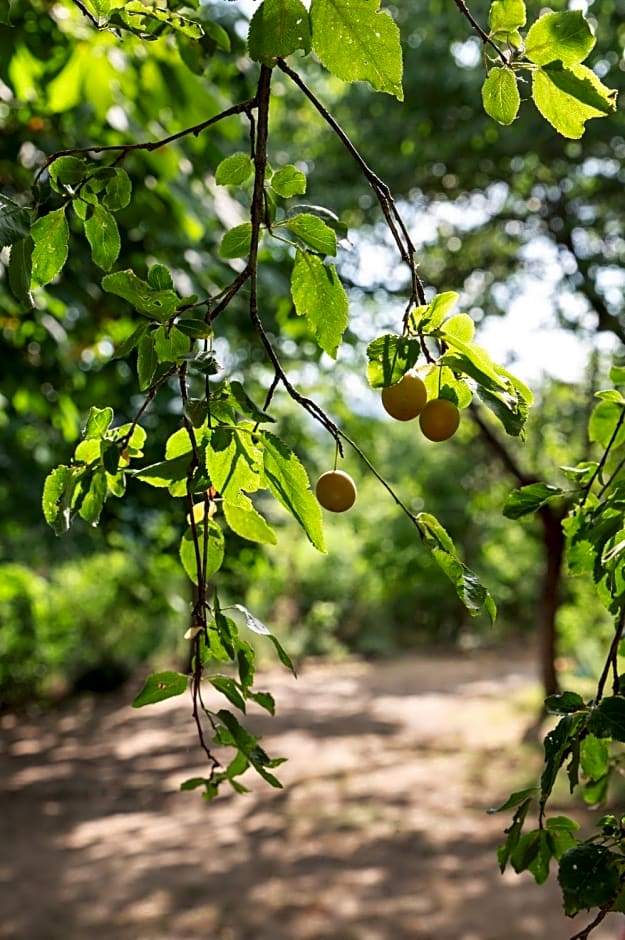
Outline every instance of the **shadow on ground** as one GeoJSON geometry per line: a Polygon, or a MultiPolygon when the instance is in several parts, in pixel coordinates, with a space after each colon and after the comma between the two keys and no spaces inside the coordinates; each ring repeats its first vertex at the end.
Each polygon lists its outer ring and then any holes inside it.
{"type": "MultiPolygon", "coordinates": [[[[269,753],[289,758],[282,768],[283,791],[251,779],[252,792],[206,804],[197,792],[179,793],[182,779],[204,773],[185,697],[138,711],[128,707],[138,683],[116,696],[80,699],[38,718],[7,715],[2,721],[0,879],[0,937],[12,940],[354,940],[564,940],[581,927],[561,915],[557,884],[537,888],[529,877],[497,872],[495,849],[508,818],[486,816],[485,809],[533,780],[539,755],[521,741],[537,698],[532,668],[522,656],[479,653],[452,657],[417,657],[376,665],[355,662],[306,668],[297,683],[282,672],[265,677],[280,704],[278,717],[250,716],[269,753]]],[[[597,940],[614,939],[619,921],[614,919],[594,935],[597,940]]]]}

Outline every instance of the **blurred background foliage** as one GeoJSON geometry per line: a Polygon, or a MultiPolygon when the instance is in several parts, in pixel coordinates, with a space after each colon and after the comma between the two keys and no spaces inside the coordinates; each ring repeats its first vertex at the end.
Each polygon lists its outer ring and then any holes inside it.
{"type": "MultiPolygon", "coordinates": [[[[310,177],[306,200],[333,209],[353,228],[337,262],[351,294],[351,327],[337,364],[321,355],[289,303],[289,255],[263,248],[262,302],[265,321],[292,379],[337,418],[409,504],[437,514],[492,592],[501,613],[495,626],[470,620],[391,499],[353,454],[344,463],[359,485],[359,499],[352,513],[327,519],[328,556],[315,555],[286,517],[271,519],[281,529],[278,547],[261,548],[231,536],[221,592],[269,621],[294,655],[391,654],[422,643],[489,644],[536,632],[545,547],[539,524],[504,520],[500,506],[516,480],[501,453],[468,417],[456,438],[443,447],[418,439],[413,427],[389,423],[363,380],[365,343],[384,328],[399,328],[407,287],[389,248],[371,195],[347,154],[284,76],[276,76],[271,116],[271,164],[297,163],[310,177]]],[[[606,363],[590,351],[599,331],[610,335],[615,347],[625,338],[625,242],[622,223],[624,115],[590,123],[582,145],[561,139],[525,104],[520,121],[501,129],[480,111],[481,50],[461,17],[437,0],[391,8],[404,36],[406,102],[402,105],[361,85],[346,87],[311,61],[296,64],[397,197],[410,225],[426,283],[460,291],[462,304],[486,330],[529,285],[541,285],[541,309],[527,309],[528,326],[549,311],[562,327],[587,342],[589,366],[577,379],[541,378],[526,446],[505,442],[506,454],[526,475],[558,481],[556,468],[586,456],[585,423],[606,363]]],[[[52,466],[69,458],[90,404],[111,404],[119,424],[132,418],[141,402],[129,365],[113,358],[114,349],[136,326],[126,304],[102,291],[85,243],[76,237],[62,279],[37,292],[33,310],[20,309],[7,287],[6,251],[0,262],[0,705],[17,705],[64,689],[112,685],[148,658],[183,660],[190,594],[175,553],[184,512],[179,503],[163,506],[158,494],[132,485],[123,502],[109,501],[98,530],[76,528],[58,540],[43,522],[39,503],[43,479],[52,466]]],[[[244,58],[245,15],[236,3],[207,2],[199,14],[228,30],[233,53],[209,38],[195,51],[183,36],[144,42],[94,30],[69,0],[12,0],[12,27],[0,27],[0,191],[18,203],[31,201],[34,176],[45,156],[60,149],[162,138],[253,94],[256,68],[244,58]]],[[[224,229],[240,220],[240,204],[214,182],[214,168],[225,155],[247,147],[245,124],[237,117],[151,153],[134,153],[123,163],[134,183],[134,200],[118,215],[123,245],[117,268],[165,263],[184,293],[213,294],[228,282],[232,269],[215,251],[224,229]]],[[[587,583],[572,580],[560,586],[557,651],[583,670],[592,670],[609,627],[587,583]]],[[[235,302],[216,326],[218,351],[226,376],[261,385],[269,374],[251,328],[235,302]]],[[[593,64],[607,85],[624,87],[625,0],[597,0],[588,7],[599,28],[593,64]]],[[[283,398],[276,398],[277,429],[303,457],[312,480],[333,462],[333,445],[283,398]]],[[[163,442],[180,421],[165,393],[144,417],[152,438],[146,462],[161,459],[163,442]]],[[[486,23],[487,3],[475,3],[473,13],[486,23]]]]}

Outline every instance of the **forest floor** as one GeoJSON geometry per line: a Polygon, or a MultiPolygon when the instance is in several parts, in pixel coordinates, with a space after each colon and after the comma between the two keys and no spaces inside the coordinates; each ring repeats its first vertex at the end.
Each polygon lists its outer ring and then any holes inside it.
{"type": "MultiPolygon", "coordinates": [[[[498,871],[495,852],[510,815],[486,815],[486,809],[503,801],[510,791],[535,783],[541,748],[522,741],[540,700],[533,666],[525,651],[412,656],[380,663],[347,662],[305,665],[297,682],[285,672],[264,674],[258,688],[270,688],[277,695],[278,715],[273,719],[254,713],[249,721],[271,755],[289,758],[278,771],[285,788],[278,791],[253,778],[249,795],[227,794],[208,804],[197,791],[179,792],[181,780],[204,773],[185,696],[137,711],[128,706],[141,680],[112,695],[74,699],[43,714],[0,717],[0,937],[10,940],[435,940],[566,940],[590,918],[565,919],[555,879],[538,888],[530,876],[498,871]]],[[[624,918],[612,915],[593,935],[594,940],[615,940],[624,918]]],[[[565,794],[554,811],[567,812],[565,794]]]]}

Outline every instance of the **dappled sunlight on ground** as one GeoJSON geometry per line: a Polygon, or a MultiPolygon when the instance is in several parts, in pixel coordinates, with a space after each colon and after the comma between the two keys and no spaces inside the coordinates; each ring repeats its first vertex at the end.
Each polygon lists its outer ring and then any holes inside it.
{"type": "MultiPolygon", "coordinates": [[[[250,777],[248,796],[226,795],[207,805],[198,792],[179,793],[180,781],[204,773],[186,696],[138,711],[129,707],[137,682],[119,695],[75,701],[40,717],[2,717],[0,880],[0,937],[12,940],[354,940],[566,940],[575,930],[561,913],[557,884],[537,888],[530,877],[498,872],[494,851],[509,818],[485,815],[486,809],[533,780],[538,763],[537,749],[521,742],[537,700],[532,667],[524,657],[480,652],[450,657],[423,656],[376,664],[353,662],[307,666],[296,683],[286,672],[266,674],[258,684],[276,693],[279,711],[275,719],[255,712],[249,722],[271,755],[289,758],[278,772],[286,788],[277,791],[250,777]]],[[[615,919],[595,934],[596,940],[615,940],[615,919]]]]}

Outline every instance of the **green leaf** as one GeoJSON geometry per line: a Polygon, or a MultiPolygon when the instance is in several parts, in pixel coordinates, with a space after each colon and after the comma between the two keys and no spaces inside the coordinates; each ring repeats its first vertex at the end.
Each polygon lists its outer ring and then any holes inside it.
{"type": "Polygon", "coordinates": [[[126,170],[120,167],[116,167],[114,176],[107,183],[105,189],[105,193],[102,199],[102,204],[108,209],[113,212],[118,211],[128,206],[131,200],[132,192],[132,186],[130,178],[126,170]]]}
{"type": "Polygon", "coordinates": [[[446,319],[440,328],[440,336],[445,339],[451,337],[465,343],[470,343],[473,338],[475,330],[475,325],[473,319],[467,314],[456,314],[446,319]]]}
{"type": "Polygon", "coordinates": [[[599,738],[611,738],[617,741],[625,742],[625,698],[620,696],[605,697],[591,710],[589,722],[589,730],[599,738]]]}
{"type": "Polygon", "coordinates": [[[143,391],[149,387],[155,374],[158,363],[154,345],[154,339],[152,333],[146,333],[140,339],[138,345],[137,370],[138,374],[139,388],[143,391]]]}
{"type": "Polygon", "coordinates": [[[506,499],[503,508],[503,516],[512,519],[518,519],[536,512],[549,502],[562,496],[563,492],[561,488],[552,485],[541,483],[533,483],[513,491],[506,499]]]}
{"type": "Polygon", "coordinates": [[[74,491],[80,472],[75,468],[62,465],[52,470],[45,479],[42,496],[42,508],[45,520],[54,530],[57,535],[63,534],[69,530],[71,519],[71,510],[74,491]]]}
{"type": "Polygon", "coordinates": [[[325,552],[321,511],[319,504],[310,489],[310,482],[305,469],[297,457],[286,444],[268,431],[262,431],[262,438],[264,445],[264,475],[268,486],[276,498],[301,525],[312,544],[321,552],[325,552]]]}
{"type": "Polygon", "coordinates": [[[517,116],[520,105],[520,95],[516,78],[514,72],[508,68],[495,67],[490,70],[482,88],[482,98],[484,109],[489,116],[502,125],[510,125],[517,116]]]}
{"type": "Polygon", "coordinates": [[[317,216],[307,213],[301,213],[290,218],[286,223],[287,228],[301,240],[307,247],[324,255],[336,255],[337,247],[335,231],[327,225],[317,216]]]}
{"type": "Polygon", "coordinates": [[[489,13],[489,25],[492,33],[505,33],[512,32],[525,25],[526,21],[526,10],[524,0],[493,0],[489,13]]]}
{"type": "Polygon", "coordinates": [[[113,357],[115,359],[125,358],[135,348],[136,348],[142,338],[149,328],[148,322],[143,322],[133,330],[133,331],[117,348],[113,357]]]}
{"type": "MultiPolygon", "coordinates": [[[[201,565],[203,565],[205,540],[207,543],[206,566],[203,572],[205,581],[207,581],[218,571],[222,564],[225,552],[223,531],[213,519],[205,519],[196,525],[197,545],[201,565]]],[[[179,554],[183,567],[189,578],[194,584],[198,585],[198,571],[196,549],[192,529],[190,525],[185,532],[180,544],[179,554]]]]}
{"type": "Polygon", "coordinates": [[[530,60],[538,65],[545,65],[559,60],[565,67],[583,62],[594,46],[596,41],[589,24],[583,13],[579,10],[563,12],[553,12],[544,14],[529,29],[525,43],[525,53],[530,60]]]}
{"type": "Polygon", "coordinates": [[[609,903],[615,894],[619,881],[619,864],[620,858],[604,846],[589,844],[580,844],[565,852],[560,862],[558,879],[563,895],[564,909],[567,916],[574,916],[579,910],[602,906],[609,903]]]}
{"type": "Polygon", "coordinates": [[[124,7],[124,12],[129,15],[138,15],[143,19],[147,18],[165,24],[175,31],[196,40],[201,38],[204,34],[204,30],[200,24],[176,12],[161,8],[155,3],[151,6],[141,0],[126,0],[124,7]]]}
{"type": "Polygon", "coordinates": [[[273,174],[270,183],[272,189],[280,196],[284,198],[288,198],[298,195],[303,195],[306,191],[307,183],[305,174],[294,166],[288,165],[281,168],[273,174]]]}
{"type": "Polygon", "coordinates": [[[153,332],[154,347],[157,358],[160,363],[173,363],[178,361],[182,357],[189,353],[190,347],[189,338],[180,330],[175,326],[170,327],[166,325],[162,325],[153,332]]]}
{"type": "Polygon", "coordinates": [[[268,629],[264,623],[257,618],[243,605],[235,603],[234,607],[244,615],[246,626],[253,632],[259,635],[266,636],[270,639],[274,646],[282,663],[296,676],[296,673],[292,661],[273,633],[268,629]]]}
{"type": "Polygon", "coordinates": [[[446,337],[450,350],[442,357],[441,362],[456,371],[462,372],[472,378],[481,386],[487,390],[495,392],[509,390],[510,384],[503,375],[498,372],[496,367],[485,350],[474,342],[467,343],[455,336],[451,335],[446,337]]]}
{"type": "Polygon", "coordinates": [[[227,157],[219,163],[216,169],[215,176],[216,183],[219,185],[229,185],[238,186],[244,184],[252,175],[254,171],[254,164],[251,158],[247,153],[238,152],[227,157]]]}
{"type": "Polygon", "coordinates": [[[307,252],[297,251],[291,277],[291,293],[297,314],[305,317],[311,326],[320,347],[333,358],[336,358],[348,320],[348,301],[347,296],[333,265],[324,265],[320,258],[307,252]]]}
{"type": "Polygon", "coordinates": [[[30,224],[31,212],[29,208],[20,206],[4,195],[0,193],[0,247],[9,246],[20,239],[25,238],[30,234],[30,224]]]}
{"type": "Polygon", "coordinates": [[[557,816],[546,819],[546,827],[552,855],[559,861],[565,852],[572,848],[577,844],[577,840],[574,834],[580,828],[577,822],[565,816],[557,816]]]}
{"type": "Polygon", "coordinates": [[[122,298],[126,300],[139,312],[156,321],[163,322],[171,317],[181,301],[173,290],[156,288],[137,277],[132,269],[129,269],[106,275],[102,280],[102,286],[104,290],[122,298]]]}
{"type": "MultiPolygon", "coordinates": [[[[482,401],[495,415],[501,422],[507,434],[514,436],[523,436],[525,425],[527,418],[529,401],[512,383],[505,391],[498,391],[487,389],[482,385],[478,385],[477,392],[482,401]]],[[[497,371],[504,377],[509,376],[504,370],[497,366],[497,371]]],[[[467,371],[472,367],[464,361],[467,371]]]]}
{"type": "Polygon", "coordinates": [[[30,286],[32,278],[32,257],[34,245],[33,239],[29,235],[24,238],[19,239],[11,245],[8,270],[9,285],[13,294],[20,302],[29,307],[33,306],[33,300],[30,291],[30,286]]]}
{"type": "Polygon", "coordinates": [[[249,497],[240,493],[235,502],[227,500],[223,501],[224,516],[229,527],[240,536],[250,541],[268,544],[277,544],[276,534],[263,517],[258,513],[249,497]]]}
{"type": "Polygon", "coordinates": [[[80,505],[79,514],[85,521],[94,526],[98,524],[107,494],[107,488],[106,473],[104,467],[97,467],[93,473],[87,490],[80,505]]]}
{"type": "Polygon", "coordinates": [[[26,238],[30,233],[30,222],[31,210],[24,206],[20,206],[0,192],[0,248],[10,245],[22,238],[26,238]]]}
{"type": "Polygon", "coordinates": [[[110,270],[119,255],[121,243],[118,227],[113,215],[100,205],[95,205],[84,221],[85,234],[90,245],[94,263],[105,270],[110,270]]]}
{"type": "Polygon", "coordinates": [[[250,418],[256,423],[274,422],[276,420],[257,406],[249,396],[241,383],[236,380],[229,382],[228,390],[229,396],[236,408],[243,414],[250,418]]]}
{"type": "Polygon", "coordinates": [[[560,769],[571,753],[573,745],[586,720],[586,714],[581,711],[564,716],[550,733],[544,738],[544,746],[545,762],[540,782],[541,786],[541,802],[543,806],[551,793],[560,769]]]}
{"type": "Polygon", "coordinates": [[[231,678],[226,676],[219,675],[210,677],[209,682],[230,701],[234,705],[244,713],[246,712],[246,703],[237,683],[231,678]]]}
{"type": "Polygon", "coordinates": [[[83,159],[75,156],[66,156],[55,159],[48,168],[48,171],[53,189],[62,194],[69,190],[70,194],[86,176],[89,169],[87,162],[83,159]]]}
{"type": "Polygon", "coordinates": [[[138,708],[150,704],[156,703],[175,696],[185,693],[190,685],[188,676],[172,671],[163,671],[147,677],[144,686],[132,702],[132,707],[138,708]]]}
{"type": "Polygon", "coordinates": [[[610,756],[608,744],[604,738],[598,738],[594,734],[590,733],[585,736],[581,742],[580,762],[584,775],[592,780],[598,780],[606,775],[609,769],[609,758],[610,756]]]}
{"type": "Polygon", "coordinates": [[[476,574],[460,561],[453,542],[444,528],[432,514],[420,513],[415,517],[423,543],[428,547],[438,564],[456,588],[457,595],[470,614],[474,616],[484,610],[493,623],[496,616],[496,608],[493,599],[476,574]]]}
{"type": "Polygon", "coordinates": [[[430,303],[416,308],[410,315],[409,323],[412,330],[417,331],[433,332],[439,328],[449,313],[456,304],[459,296],[457,292],[449,291],[436,295],[430,303]]]}
{"type": "Polygon", "coordinates": [[[264,0],[254,14],[251,21],[248,36],[248,51],[251,58],[256,61],[270,62],[276,58],[285,58],[300,48],[306,54],[310,52],[311,46],[310,24],[308,11],[299,0],[264,0]]]}
{"type": "Polygon", "coordinates": [[[248,694],[248,698],[252,700],[271,715],[275,715],[275,701],[273,696],[267,692],[254,692],[250,691],[248,694]]]}
{"type": "Polygon", "coordinates": [[[623,405],[615,402],[603,400],[595,407],[591,415],[588,427],[589,441],[598,443],[605,449],[612,441],[612,446],[619,446],[625,442],[625,409],[623,405]]]}
{"type": "Polygon", "coordinates": [[[32,256],[32,269],[33,283],[37,286],[42,286],[48,283],[56,277],[63,267],[67,259],[68,253],[69,230],[64,208],[59,208],[36,220],[32,227],[31,232],[34,243],[34,248],[32,256]]]}
{"type": "Polygon", "coordinates": [[[513,799],[520,798],[520,802],[511,804],[517,806],[511,824],[505,831],[507,835],[506,841],[498,847],[497,854],[500,870],[503,874],[513,852],[518,844],[520,839],[525,819],[529,810],[532,800],[533,795],[523,799],[521,794],[527,791],[521,791],[520,793],[512,794],[508,802],[512,801],[513,799]]]}
{"type": "Polygon", "coordinates": [[[202,339],[210,337],[213,331],[211,325],[201,318],[195,317],[181,317],[176,319],[176,326],[181,332],[193,339],[202,339]]]}
{"type": "Polygon", "coordinates": [[[251,244],[252,226],[250,222],[246,222],[238,225],[226,232],[223,237],[219,246],[218,251],[219,256],[225,259],[231,259],[247,257],[249,255],[251,244]]]}
{"type": "Polygon", "coordinates": [[[192,456],[190,449],[188,451],[133,472],[136,478],[156,488],[168,488],[174,483],[186,479],[189,473],[192,456]]]}
{"type": "Polygon", "coordinates": [[[261,485],[260,472],[262,465],[262,453],[258,445],[253,441],[250,433],[244,430],[230,429],[217,429],[212,433],[205,455],[207,468],[213,485],[223,498],[236,501],[241,490],[255,492],[261,485]]]}
{"type": "Polygon", "coordinates": [[[545,707],[551,714],[568,714],[572,712],[578,711],[586,708],[584,700],[578,693],[570,691],[563,692],[549,696],[545,699],[545,707]]]}
{"type": "Polygon", "coordinates": [[[394,334],[385,334],[372,341],[367,348],[368,365],[367,370],[367,379],[372,388],[383,388],[396,384],[416,363],[421,353],[421,345],[418,339],[412,339],[394,334]]]}
{"type": "Polygon", "coordinates": [[[113,419],[113,409],[109,407],[102,408],[102,409],[92,406],[89,412],[84,432],[84,439],[102,439],[110,427],[113,419]]]}
{"type": "Polygon", "coordinates": [[[399,29],[388,12],[379,10],[379,0],[312,0],[310,10],[313,48],[323,65],[340,78],[350,82],[360,80],[368,81],[374,89],[392,94],[399,100],[403,100],[402,79],[403,65],[399,29]]]}
{"type": "Polygon", "coordinates": [[[211,38],[221,50],[227,53],[231,52],[231,40],[227,31],[217,22],[208,20],[204,17],[202,22],[206,35],[211,38]]]}
{"type": "Polygon", "coordinates": [[[494,814],[514,808],[529,800],[537,798],[538,794],[538,788],[534,786],[518,791],[513,792],[501,805],[487,810],[488,814],[494,814]]]}
{"type": "Polygon", "coordinates": [[[563,136],[572,139],[580,139],[584,132],[586,123],[590,118],[606,116],[616,110],[616,92],[606,87],[592,70],[582,65],[573,65],[566,68],[558,61],[533,71],[532,80],[532,98],[541,115],[563,136]]]}
{"type": "Polygon", "coordinates": [[[549,872],[549,865],[552,855],[547,832],[543,829],[537,829],[522,835],[510,856],[511,865],[517,873],[528,870],[533,874],[537,883],[542,884],[547,879],[549,872]]]}

